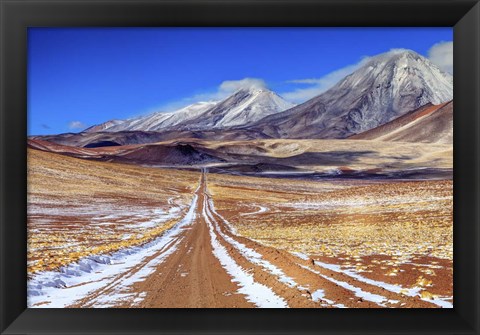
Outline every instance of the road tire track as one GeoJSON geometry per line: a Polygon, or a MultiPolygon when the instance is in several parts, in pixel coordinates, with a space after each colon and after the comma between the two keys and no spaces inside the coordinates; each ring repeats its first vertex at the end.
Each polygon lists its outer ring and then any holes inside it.
{"type": "Polygon", "coordinates": [[[282,250],[275,249],[238,235],[233,227],[215,208],[214,199],[208,190],[206,171],[202,171],[199,185],[194,194],[189,212],[192,216],[188,224],[182,224],[188,215],[173,227],[177,229],[161,249],[124,271],[114,275],[100,288],[92,292],[69,307],[94,307],[103,306],[125,308],[132,307],[155,308],[241,308],[264,307],[320,308],[343,307],[363,308],[380,307],[398,307],[401,302],[403,307],[438,307],[433,304],[415,297],[407,296],[357,279],[343,272],[330,269],[282,250]],[[134,276],[138,277],[141,271],[153,264],[154,270],[129,285],[124,284],[134,276]]]}

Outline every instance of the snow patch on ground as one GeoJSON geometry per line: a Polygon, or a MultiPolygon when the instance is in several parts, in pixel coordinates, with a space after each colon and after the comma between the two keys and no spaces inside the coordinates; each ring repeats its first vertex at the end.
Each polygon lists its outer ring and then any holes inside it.
{"type": "Polygon", "coordinates": [[[324,290],[320,289],[312,293],[312,300],[318,302],[324,301],[325,302],[328,304],[338,308],[347,308],[342,304],[337,304],[333,301],[326,298],[325,299],[325,294],[324,290]]]}
{"type": "Polygon", "coordinates": [[[62,268],[57,271],[48,271],[37,273],[27,284],[27,307],[60,308],[72,305],[87,297],[97,290],[105,290],[104,294],[100,292],[99,297],[93,298],[89,307],[112,307],[123,301],[132,299],[137,305],[142,296],[131,292],[131,286],[135,283],[143,280],[152,273],[163,260],[175,251],[181,239],[177,237],[183,228],[191,224],[195,217],[195,212],[197,205],[198,197],[195,193],[189,210],[183,219],[161,236],[144,245],[132,247],[118,251],[110,255],[100,255],[90,256],[62,268]],[[157,253],[162,254],[146,262],[147,259],[157,253]],[[133,268],[144,263],[139,270],[133,268]]]}
{"type": "MultiPolygon", "coordinates": [[[[171,207],[166,211],[162,209],[158,209],[154,210],[153,215],[153,219],[149,220],[151,221],[137,223],[129,227],[142,228],[152,228],[158,226],[163,223],[167,222],[168,220],[173,219],[177,217],[181,210],[181,208],[177,207],[171,207]]],[[[144,216],[147,217],[149,216],[144,216]]]]}
{"type": "Polygon", "coordinates": [[[227,227],[232,234],[237,235],[238,235],[236,228],[229,222],[220,214],[216,211],[213,201],[210,197],[208,200],[208,202],[210,207],[209,207],[223,222],[227,227]]]}
{"type": "Polygon", "coordinates": [[[233,277],[232,281],[238,283],[240,287],[238,292],[245,295],[247,300],[262,308],[284,308],[288,307],[286,301],[282,298],[278,296],[268,287],[262,284],[255,282],[253,276],[240,267],[228,253],[224,246],[218,241],[213,225],[206,213],[206,205],[204,202],[203,215],[209,227],[211,242],[214,255],[218,259],[229,275],[233,277]]]}
{"type": "Polygon", "coordinates": [[[322,300],[326,301],[328,299],[325,299],[325,293],[323,289],[318,289],[311,294],[312,300],[318,302],[322,300]]]}
{"type": "MultiPolygon", "coordinates": [[[[205,213],[213,223],[217,232],[225,241],[231,245],[237,250],[249,261],[254,264],[262,267],[268,272],[273,275],[277,277],[279,281],[286,284],[291,287],[295,287],[300,286],[294,280],[294,279],[288,276],[279,268],[272,264],[266,260],[264,260],[261,254],[257,252],[227,235],[223,233],[215,222],[215,220],[207,210],[205,213]]],[[[224,219],[225,223],[227,221],[224,219]]]]}
{"type": "Polygon", "coordinates": [[[300,252],[293,252],[290,254],[292,254],[303,260],[307,260],[311,259],[305,254],[300,252]]]}
{"type": "MultiPolygon", "coordinates": [[[[383,198],[367,199],[363,197],[343,199],[339,200],[334,199],[326,200],[319,202],[302,202],[286,204],[285,205],[296,209],[313,210],[338,210],[340,209],[349,210],[353,208],[361,208],[365,209],[369,206],[382,206],[403,205],[410,204],[414,206],[420,203],[422,204],[421,210],[424,210],[426,205],[425,202],[425,198],[419,197],[406,196],[404,197],[399,197],[391,198],[387,197],[383,198]]],[[[435,206],[434,202],[437,201],[451,200],[453,196],[445,196],[443,197],[432,197],[428,198],[428,202],[435,206]]]]}
{"type": "Polygon", "coordinates": [[[383,296],[371,293],[363,290],[348,283],[341,281],[335,279],[322,274],[318,271],[314,270],[307,266],[299,265],[304,268],[320,276],[325,279],[334,283],[354,293],[358,297],[364,300],[373,302],[382,307],[386,307],[384,304],[388,299],[383,296]]]}
{"type": "Polygon", "coordinates": [[[254,215],[266,212],[267,210],[268,212],[268,208],[266,207],[265,207],[258,205],[254,205],[259,208],[257,211],[253,212],[245,213],[239,215],[243,216],[254,215]]]}
{"type": "MultiPolygon", "coordinates": [[[[315,264],[321,267],[337,272],[342,273],[364,283],[382,288],[388,291],[399,294],[403,294],[412,297],[419,297],[422,288],[418,287],[409,288],[405,288],[399,285],[395,285],[375,280],[370,279],[362,276],[355,272],[350,270],[343,269],[338,265],[324,263],[319,261],[315,261],[315,264]]],[[[426,299],[421,299],[423,300],[444,308],[453,308],[453,304],[447,301],[446,300],[452,297],[442,297],[444,298],[426,299]]]]}

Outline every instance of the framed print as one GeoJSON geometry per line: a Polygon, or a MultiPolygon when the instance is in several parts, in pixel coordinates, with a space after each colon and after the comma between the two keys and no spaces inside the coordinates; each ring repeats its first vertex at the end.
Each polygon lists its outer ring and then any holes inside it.
{"type": "Polygon", "coordinates": [[[211,1],[42,1],[31,2],[3,0],[2,5],[1,155],[2,334],[37,333],[390,333],[478,333],[479,263],[478,177],[479,4],[475,1],[341,1],[337,2],[211,1]]]}

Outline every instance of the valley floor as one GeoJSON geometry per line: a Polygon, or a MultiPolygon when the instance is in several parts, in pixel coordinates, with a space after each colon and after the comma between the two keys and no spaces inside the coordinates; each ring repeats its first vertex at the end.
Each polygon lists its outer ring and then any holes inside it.
{"type": "Polygon", "coordinates": [[[28,307],[299,307],[342,308],[415,307],[436,308],[453,306],[453,233],[452,210],[453,193],[451,181],[368,182],[364,181],[306,181],[235,176],[146,168],[118,164],[87,161],[29,149],[29,258],[28,307]]]}

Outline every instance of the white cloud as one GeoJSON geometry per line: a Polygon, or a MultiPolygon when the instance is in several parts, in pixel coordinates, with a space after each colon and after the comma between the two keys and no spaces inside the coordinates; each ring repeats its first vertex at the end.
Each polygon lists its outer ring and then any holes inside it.
{"type": "Polygon", "coordinates": [[[301,84],[308,84],[313,86],[302,88],[298,88],[292,91],[281,93],[282,97],[292,102],[301,103],[318,95],[324,92],[333,86],[346,76],[353,72],[368,61],[371,57],[364,57],[361,61],[355,64],[349,65],[338,70],[329,73],[324,76],[319,78],[297,79],[288,81],[288,83],[301,84]]]}
{"type": "Polygon", "coordinates": [[[267,86],[264,80],[259,78],[251,78],[247,77],[239,80],[230,80],[224,81],[213,91],[196,94],[192,96],[157,107],[159,108],[150,109],[147,113],[158,111],[174,111],[194,103],[202,101],[218,101],[226,98],[236,91],[241,89],[258,88],[266,88],[267,86]]]}
{"type": "Polygon", "coordinates": [[[233,93],[241,89],[258,88],[266,88],[267,86],[264,80],[259,78],[247,78],[249,77],[238,80],[231,80],[223,81],[214,92],[209,92],[195,95],[186,99],[194,102],[198,101],[221,100],[227,97],[233,93]]]}
{"type": "MultiPolygon", "coordinates": [[[[358,63],[349,65],[318,78],[313,78],[295,79],[287,81],[287,83],[305,85],[290,91],[279,93],[282,97],[291,102],[298,103],[304,102],[326,91],[336,84],[345,77],[353,72],[368,62],[373,56],[364,56],[358,63]]],[[[193,95],[189,97],[160,106],[160,107],[148,110],[148,113],[159,111],[173,111],[194,103],[201,101],[223,100],[224,99],[239,89],[256,88],[267,88],[266,82],[260,78],[253,78],[248,77],[238,80],[230,80],[224,81],[214,90],[193,95]]],[[[428,53],[429,59],[441,69],[449,73],[453,73],[453,43],[451,41],[437,43],[431,47],[428,53]]],[[[408,49],[395,48],[388,51],[390,53],[398,53],[406,51],[408,49]]]]}
{"type": "Polygon", "coordinates": [[[255,78],[243,78],[245,79],[237,80],[231,80],[222,82],[219,87],[219,92],[224,92],[228,94],[229,94],[241,89],[258,88],[265,88],[267,87],[265,82],[263,79],[255,78]]]}
{"type": "Polygon", "coordinates": [[[83,122],[79,121],[70,121],[68,125],[69,129],[82,129],[86,128],[86,126],[83,122]]]}
{"type": "MultiPolygon", "coordinates": [[[[287,83],[302,84],[306,84],[311,86],[296,89],[292,91],[280,93],[284,98],[292,102],[301,103],[306,101],[326,91],[337,83],[346,76],[350,74],[369,61],[373,56],[367,56],[362,58],[360,62],[345,67],[335,71],[331,72],[324,76],[319,78],[312,78],[291,80],[287,83]]],[[[443,71],[453,74],[453,41],[448,42],[441,42],[436,44],[431,47],[428,53],[429,59],[443,71]]],[[[397,48],[388,50],[390,54],[403,52],[409,49],[397,48]]]]}
{"type": "Polygon", "coordinates": [[[453,74],[453,41],[448,41],[446,42],[440,42],[434,45],[429,49],[428,54],[430,61],[436,65],[442,70],[451,74],[453,74]]]}

